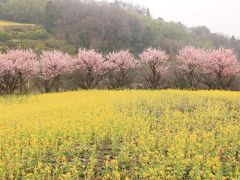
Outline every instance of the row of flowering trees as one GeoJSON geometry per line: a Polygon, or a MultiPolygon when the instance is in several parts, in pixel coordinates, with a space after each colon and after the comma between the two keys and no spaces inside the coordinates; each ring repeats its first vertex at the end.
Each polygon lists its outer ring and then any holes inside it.
{"type": "MultiPolygon", "coordinates": [[[[150,48],[139,54],[138,59],[127,50],[109,53],[105,56],[93,50],[80,49],[76,56],[71,56],[60,51],[45,51],[38,55],[31,50],[23,50],[19,49],[13,50],[0,54],[0,93],[14,93],[18,88],[20,92],[27,92],[30,86],[34,85],[42,92],[46,92],[59,91],[61,87],[70,82],[75,86],[84,89],[99,88],[100,84],[104,84],[102,87],[114,89],[121,88],[130,88],[135,78],[135,87],[143,87],[156,89],[164,87],[164,83],[168,81],[169,72],[171,68],[169,61],[169,57],[166,52],[159,49],[150,48]]],[[[224,49],[206,50],[194,48],[189,46],[179,50],[176,60],[177,68],[176,79],[178,87],[193,88],[207,87],[211,89],[225,89],[229,88],[234,79],[239,74],[239,63],[232,49],[224,49]]]]}
{"type": "Polygon", "coordinates": [[[189,88],[198,88],[202,85],[210,89],[229,89],[240,71],[240,64],[237,59],[237,57],[232,49],[223,49],[223,48],[211,50],[198,49],[193,47],[185,47],[179,51],[177,58],[178,62],[178,69],[179,73],[186,83],[189,88]]]}

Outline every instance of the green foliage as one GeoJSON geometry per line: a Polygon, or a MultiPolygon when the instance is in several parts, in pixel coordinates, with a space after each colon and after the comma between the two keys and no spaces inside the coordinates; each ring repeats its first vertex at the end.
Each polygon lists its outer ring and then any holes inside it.
{"type": "Polygon", "coordinates": [[[4,32],[1,32],[0,30],[0,42],[5,42],[9,40],[11,38],[9,34],[4,32]]]}
{"type": "Polygon", "coordinates": [[[47,32],[44,28],[38,27],[37,27],[27,30],[15,30],[0,32],[0,52],[5,52],[9,49],[14,48],[30,49],[30,48],[38,52],[45,50],[49,50],[58,49],[72,54],[76,52],[76,49],[65,41],[63,40],[59,40],[51,34],[47,32]]]}
{"type": "Polygon", "coordinates": [[[37,30],[33,30],[25,32],[19,32],[18,34],[18,38],[21,39],[25,39],[40,40],[47,40],[51,35],[43,29],[35,29],[37,30]]]}
{"type": "Polygon", "coordinates": [[[9,49],[7,46],[0,45],[0,52],[7,52],[9,49]]]}
{"type": "Polygon", "coordinates": [[[27,23],[35,23],[46,28],[46,31],[43,28],[26,31],[16,32],[16,36],[12,33],[14,41],[6,37],[0,37],[0,42],[5,41],[11,46],[23,45],[24,47],[33,44],[36,49],[43,49],[56,47],[71,52],[75,52],[75,48],[81,47],[88,48],[93,48],[103,52],[112,51],[122,49],[130,49],[133,53],[138,53],[149,47],[155,47],[164,49],[172,55],[176,54],[177,50],[187,45],[192,45],[204,48],[220,48],[218,47],[233,48],[240,56],[240,40],[231,39],[219,34],[211,33],[209,29],[203,26],[191,28],[185,26],[179,22],[165,22],[162,18],[154,19],[151,17],[149,9],[136,7],[126,3],[118,1],[111,3],[96,1],[90,1],[70,0],[66,1],[62,0],[0,0],[0,16],[2,19],[27,23]],[[55,38],[52,38],[52,34],[62,40],[58,42],[55,38]],[[26,42],[26,40],[40,41],[36,43],[26,42]],[[65,41],[72,45],[72,47],[67,46],[65,41]],[[20,40],[20,43],[16,43],[15,39],[20,40]]]}
{"type": "MultiPolygon", "coordinates": [[[[5,0],[7,1],[0,2],[0,6],[2,6],[5,8],[2,10],[3,18],[5,18],[5,19],[19,22],[36,23],[40,23],[43,21],[44,17],[44,9],[47,2],[47,0],[5,0]]],[[[0,12],[1,14],[1,9],[0,12]]]]}
{"type": "Polygon", "coordinates": [[[76,49],[72,46],[68,44],[64,41],[61,41],[53,38],[50,38],[46,40],[45,43],[46,49],[60,49],[66,52],[69,52],[71,54],[76,53],[76,49]]]}

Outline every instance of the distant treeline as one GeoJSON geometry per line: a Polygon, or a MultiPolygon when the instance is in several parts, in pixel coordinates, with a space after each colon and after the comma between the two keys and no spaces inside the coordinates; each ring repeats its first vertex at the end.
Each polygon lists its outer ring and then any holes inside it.
{"type": "MultiPolygon", "coordinates": [[[[142,51],[148,47],[153,47],[165,49],[173,57],[177,52],[177,50],[187,45],[192,45],[203,48],[234,48],[237,55],[239,55],[240,49],[240,41],[235,39],[234,37],[230,38],[210,32],[208,28],[204,27],[200,27],[188,28],[180,23],[170,22],[165,22],[162,18],[152,19],[151,14],[147,8],[141,8],[118,1],[112,3],[104,2],[96,2],[92,0],[0,0],[0,19],[29,23],[34,23],[42,26],[57,39],[68,42],[73,48],[76,53],[79,47],[86,48],[93,48],[105,53],[116,50],[125,49],[129,49],[132,53],[136,54],[142,51]]],[[[72,51],[71,48],[66,50],[72,51]]]]}

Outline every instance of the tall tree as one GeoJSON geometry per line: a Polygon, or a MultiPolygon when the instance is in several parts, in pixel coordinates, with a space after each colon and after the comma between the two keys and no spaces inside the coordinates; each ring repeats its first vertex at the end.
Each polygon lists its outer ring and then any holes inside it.
{"type": "Polygon", "coordinates": [[[54,28],[56,24],[55,25],[57,18],[57,11],[52,1],[53,0],[49,0],[45,7],[45,12],[44,21],[45,27],[46,27],[48,31],[54,28]]]}
{"type": "Polygon", "coordinates": [[[149,48],[144,51],[144,52],[140,54],[140,59],[142,63],[143,72],[145,77],[145,80],[148,86],[153,89],[163,88],[164,86],[163,81],[164,83],[163,75],[167,73],[168,71],[168,67],[167,63],[166,63],[169,57],[166,53],[165,51],[159,49],[149,48]]]}

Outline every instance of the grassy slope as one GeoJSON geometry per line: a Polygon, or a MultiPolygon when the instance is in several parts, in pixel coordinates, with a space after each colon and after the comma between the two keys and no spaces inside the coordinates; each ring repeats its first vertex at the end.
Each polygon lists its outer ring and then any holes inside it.
{"type": "Polygon", "coordinates": [[[0,20],[0,52],[5,52],[9,49],[14,48],[32,49],[38,52],[42,51],[43,50],[50,50],[57,49],[65,51],[71,53],[75,53],[75,48],[66,42],[59,39],[52,34],[48,33],[45,28],[40,26],[36,24],[32,24],[20,23],[8,21],[0,20]]]}
{"type": "Polygon", "coordinates": [[[26,28],[30,28],[34,26],[34,24],[17,23],[17,22],[6,21],[0,20],[0,29],[4,29],[2,30],[8,29],[6,30],[11,29],[9,30],[23,28],[25,29],[26,28]]]}

